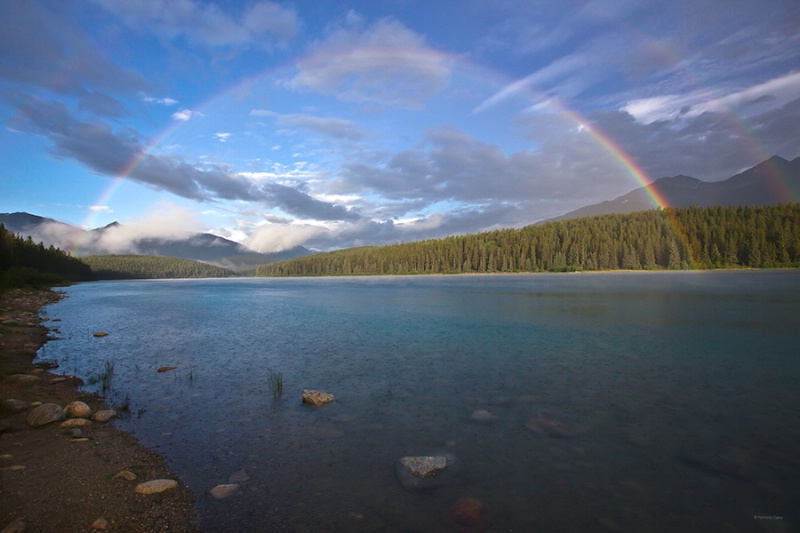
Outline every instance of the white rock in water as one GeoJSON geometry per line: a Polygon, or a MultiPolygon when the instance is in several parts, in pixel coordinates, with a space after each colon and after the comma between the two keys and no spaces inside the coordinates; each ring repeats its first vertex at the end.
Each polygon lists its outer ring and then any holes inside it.
{"type": "Polygon", "coordinates": [[[138,484],[134,489],[137,494],[153,494],[176,488],[178,487],[178,482],[171,479],[158,479],[138,484]]]}
{"type": "Polygon", "coordinates": [[[458,468],[458,462],[454,455],[448,454],[440,456],[409,456],[401,458],[395,465],[395,470],[399,481],[404,488],[413,492],[432,489],[448,483],[452,480],[458,468]]]}
{"type": "Polygon", "coordinates": [[[116,416],[117,412],[111,408],[106,410],[100,410],[95,413],[92,417],[92,419],[98,422],[108,422],[112,418],[116,416]]]}
{"type": "Polygon", "coordinates": [[[322,392],[314,390],[304,390],[302,398],[303,403],[312,404],[310,405],[319,406],[328,403],[333,402],[335,399],[333,395],[329,393],[322,392]]]}
{"type": "Polygon", "coordinates": [[[30,426],[37,427],[45,425],[53,422],[65,420],[65,414],[62,407],[53,403],[47,403],[39,406],[29,413],[26,420],[30,426]]]}
{"type": "Polygon", "coordinates": [[[81,401],[73,401],[64,408],[65,413],[67,417],[74,418],[88,419],[91,415],[91,408],[85,403],[81,401]]]}
{"type": "Polygon", "coordinates": [[[229,497],[237,493],[240,489],[240,485],[236,483],[230,483],[228,484],[221,484],[214,487],[208,492],[216,499],[224,499],[229,497]]]}

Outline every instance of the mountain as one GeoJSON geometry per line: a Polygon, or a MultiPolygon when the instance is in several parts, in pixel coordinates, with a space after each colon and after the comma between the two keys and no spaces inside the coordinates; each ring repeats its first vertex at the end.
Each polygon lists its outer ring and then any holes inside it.
{"type": "Polygon", "coordinates": [[[749,205],[753,206],[768,205],[798,201],[791,198],[795,191],[800,190],[800,156],[790,162],[776,155],[769,159],[741,173],[722,181],[706,182],[693,177],[682,175],[658,179],[646,187],[641,187],[615,199],[584,207],[548,220],[563,220],[603,214],[628,213],[652,209],[658,206],[653,197],[661,198],[667,206],[674,207],[706,206],[719,205],[728,206],[749,205]]]}
{"type": "Polygon", "coordinates": [[[43,242],[45,246],[53,245],[64,250],[72,250],[75,256],[119,254],[148,255],[166,256],[206,262],[225,268],[240,271],[254,268],[259,265],[275,261],[308,255],[314,252],[300,246],[273,254],[262,254],[236,242],[209,233],[194,233],[181,238],[138,238],[129,234],[124,225],[114,222],[104,227],[91,230],[85,230],[59,221],[22,212],[0,214],[0,223],[13,233],[31,237],[36,242],[43,242]],[[81,243],[78,248],[74,243],[81,243]]]}

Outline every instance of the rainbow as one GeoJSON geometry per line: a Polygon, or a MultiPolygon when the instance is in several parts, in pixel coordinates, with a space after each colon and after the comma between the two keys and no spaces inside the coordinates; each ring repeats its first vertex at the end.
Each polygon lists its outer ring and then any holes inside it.
{"type": "MultiPolygon", "coordinates": [[[[528,96],[538,104],[544,104],[561,116],[566,118],[588,133],[602,149],[616,160],[625,171],[646,191],[655,207],[664,208],[670,207],[667,201],[652,184],[652,180],[636,161],[611,138],[578,112],[570,109],[552,97],[545,97],[502,73],[468,61],[463,57],[435,52],[414,50],[382,50],[378,49],[361,54],[344,55],[343,60],[354,65],[379,65],[382,61],[392,63],[399,61],[410,64],[424,64],[431,68],[440,67],[446,71],[452,66],[482,82],[490,81],[502,87],[515,87],[515,91],[528,96]]],[[[107,205],[115,194],[145,159],[186,121],[176,121],[162,131],[116,174],[109,185],[100,195],[94,205],[107,205]]],[[[226,88],[203,102],[194,109],[200,112],[217,102],[255,82],[280,74],[285,69],[295,69],[299,62],[270,69],[226,88]]],[[[336,58],[325,51],[299,60],[307,64],[323,64],[336,58]]],[[[82,225],[91,228],[98,212],[92,210],[82,225]]],[[[78,251],[80,243],[75,243],[71,251],[78,251]]],[[[739,128],[746,133],[744,125],[739,122],[739,128]]],[[[777,173],[775,181],[781,182],[777,173]]],[[[788,198],[795,196],[788,191],[788,198]]]]}

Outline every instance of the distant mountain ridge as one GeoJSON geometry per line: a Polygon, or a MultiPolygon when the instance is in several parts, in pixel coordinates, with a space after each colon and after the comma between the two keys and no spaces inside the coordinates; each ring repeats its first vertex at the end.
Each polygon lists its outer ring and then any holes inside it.
{"type": "Polygon", "coordinates": [[[754,206],[783,204],[790,200],[786,198],[787,186],[790,194],[800,190],[800,157],[790,161],[774,155],[767,160],[726,180],[714,182],[706,182],[690,176],[680,175],[658,179],[646,187],[641,187],[615,199],[583,207],[547,221],[563,220],[605,214],[623,214],[652,209],[658,206],[653,197],[662,199],[668,207],[688,207],[692,206],[705,207],[716,205],[728,206],[749,205],[754,206]]]}
{"type": "Polygon", "coordinates": [[[154,255],[196,260],[233,270],[241,270],[252,269],[261,264],[308,255],[314,252],[300,246],[272,254],[259,253],[239,243],[208,233],[195,233],[183,238],[145,238],[132,240],[116,249],[109,249],[104,240],[125,226],[115,221],[105,227],[87,230],[48,218],[23,212],[0,214],[0,223],[13,233],[31,237],[35,242],[41,242],[46,246],[52,245],[65,250],[71,249],[76,242],[80,242],[80,248],[76,252],[76,256],[105,255],[124,253],[138,255],[154,255]]]}

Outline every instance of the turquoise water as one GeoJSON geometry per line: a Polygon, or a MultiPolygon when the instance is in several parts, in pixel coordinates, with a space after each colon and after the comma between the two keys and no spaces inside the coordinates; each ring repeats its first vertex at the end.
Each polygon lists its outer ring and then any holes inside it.
{"type": "Polygon", "coordinates": [[[133,281],[83,284],[66,289],[69,297],[46,309],[62,339],[43,346],[39,357],[58,360],[64,373],[74,373],[91,382],[109,360],[115,366],[108,401],[130,403],[130,415],[116,424],[163,454],[172,468],[196,492],[198,509],[206,531],[789,531],[798,527],[800,414],[800,271],[755,271],[751,272],[684,272],[360,278],[133,281]],[[457,457],[457,469],[430,491],[408,492],[399,482],[393,469],[400,456],[446,454],[457,457]],[[465,528],[453,519],[453,504],[465,497],[478,498],[488,509],[479,524],[465,528]],[[250,478],[232,498],[218,501],[205,493],[243,468],[250,478]],[[334,393],[337,402],[319,409],[300,404],[305,388],[334,393]],[[283,395],[276,398],[270,390],[270,371],[283,374],[283,395]],[[470,418],[475,410],[488,410],[493,419],[481,423],[470,418]],[[161,366],[177,366],[176,371],[157,373],[161,366]],[[100,330],[111,333],[102,339],[91,335],[100,330]]]}

